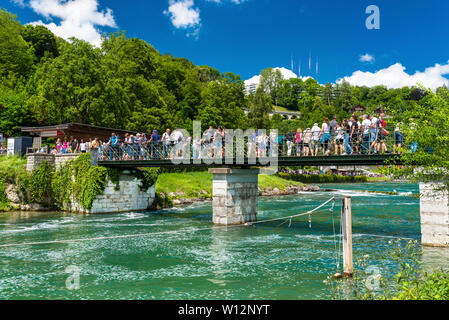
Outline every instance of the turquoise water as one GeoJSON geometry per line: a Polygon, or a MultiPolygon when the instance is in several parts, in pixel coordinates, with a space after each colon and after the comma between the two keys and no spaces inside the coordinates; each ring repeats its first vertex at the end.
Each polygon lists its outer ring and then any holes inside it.
{"type": "MultiPolygon", "coordinates": [[[[313,216],[311,229],[307,217],[299,217],[292,224],[268,223],[247,227],[185,232],[189,229],[211,227],[211,203],[205,204],[156,212],[85,216],[59,213],[18,213],[0,214],[0,244],[62,240],[172,231],[180,233],[156,235],[146,237],[113,239],[59,244],[50,244],[0,248],[0,299],[328,299],[332,297],[322,281],[336,270],[336,255],[332,219],[328,207],[313,216]],[[79,290],[67,290],[66,284],[68,266],[79,267],[79,290]]],[[[388,241],[397,237],[420,240],[419,200],[409,195],[418,192],[418,185],[392,183],[324,185],[322,187],[339,191],[311,193],[275,198],[261,198],[259,202],[259,220],[281,217],[310,210],[334,196],[340,197],[345,194],[352,195],[354,258],[368,254],[370,265],[379,267],[382,273],[394,271],[395,265],[384,255],[389,247],[388,241]],[[376,190],[401,192],[396,196],[358,192],[352,190],[376,190]]],[[[339,227],[340,202],[338,200],[335,209],[336,228],[339,227]]]]}

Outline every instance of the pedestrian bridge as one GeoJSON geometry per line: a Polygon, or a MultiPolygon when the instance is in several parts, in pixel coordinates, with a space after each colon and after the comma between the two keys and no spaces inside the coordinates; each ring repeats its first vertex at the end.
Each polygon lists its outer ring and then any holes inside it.
{"type": "Polygon", "coordinates": [[[226,167],[233,167],[246,168],[250,167],[287,166],[301,167],[306,166],[367,166],[390,165],[402,165],[401,159],[399,154],[386,154],[384,155],[356,155],[338,156],[294,157],[282,157],[272,158],[268,157],[250,158],[215,158],[195,159],[189,158],[167,159],[159,159],[141,160],[137,159],[119,160],[102,160],[98,161],[98,165],[106,167],[110,167],[128,169],[143,167],[226,167]]]}

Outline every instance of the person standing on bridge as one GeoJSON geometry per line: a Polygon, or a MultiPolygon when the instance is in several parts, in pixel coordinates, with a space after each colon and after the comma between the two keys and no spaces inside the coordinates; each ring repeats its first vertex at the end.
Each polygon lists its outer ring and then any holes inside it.
{"type": "Polygon", "coordinates": [[[375,115],[371,114],[369,117],[370,122],[371,120],[370,131],[370,154],[374,154],[376,152],[377,146],[377,137],[379,132],[378,119],[375,115]]]}
{"type": "Polygon", "coordinates": [[[153,132],[149,140],[151,148],[151,155],[152,159],[159,159],[160,155],[159,152],[160,146],[161,136],[159,135],[157,130],[153,130],[153,132]]]}
{"type": "Polygon", "coordinates": [[[292,130],[287,134],[286,138],[287,152],[287,156],[290,157],[292,152],[292,148],[294,143],[295,138],[295,134],[294,130],[292,130]]]}
{"type": "Polygon", "coordinates": [[[384,113],[381,113],[378,120],[378,131],[379,129],[377,143],[378,141],[377,148],[377,153],[385,154],[387,152],[386,139],[386,135],[387,135],[391,134],[385,129],[386,127],[386,123],[384,119],[384,113]]]}
{"type": "Polygon", "coordinates": [[[330,132],[330,126],[328,118],[325,118],[323,122],[321,130],[319,135],[320,137],[320,141],[323,146],[323,152],[324,156],[328,156],[330,152],[329,148],[329,144],[331,139],[330,132]]]}
{"type": "Polygon", "coordinates": [[[301,151],[302,135],[302,131],[299,127],[297,130],[297,132],[295,137],[296,147],[296,153],[297,157],[300,157],[301,155],[301,151]]]}
{"type": "Polygon", "coordinates": [[[337,117],[338,116],[334,115],[332,121],[330,123],[330,131],[331,137],[335,137],[337,124],[338,124],[337,117]]]}
{"type": "Polygon", "coordinates": [[[349,124],[351,129],[350,138],[351,153],[349,154],[359,154],[359,130],[361,126],[360,125],[357,116],[351,116],[350,120],[351,120],[349,124]]]}
{"type": "Polygon", "coordinates": [[[403,126],[403,123],[397,123],[395,127],[395,136],[394,149],[394,153],[396,153],[401,154],[401,150],[403,145],[404,138],[401,130],[401,126],[403,126]]]}
{"type": "Polygon", "coordinates": [[[169,154],[169,150],[171,142],[171,138],[170,129],[166,129],[166,131],[163,135],[161,140],[163,145],[163,155],[164,159],[167,159],[169,154]]]}
{"type": "Polygon", "coordinates": [[[311,131],[312,131],[311,148],[311,155],[313,156],[317,156],[318,152],[318,147],[319,138],[321,130],[318,125],[318,123],[315,123],[312,128],[311,131]]]}
{"type": "Polygon", "coordinates": [[[341,125],[337,122],[337,124],[335,130],[335,142],[334,140],[335,148],[335,153],[336,157],[339,153],[339,149],[340,151],[340,155],[344,155],[345,154],[344,149],[344,134],[345,134],[344,130],[341,125]]]}
{"type": "Polygon", "coordinates": [[[361,128],[362,146],[362,154],[364,154],[364,155],[369,153],[370,139],[370,132],[371,122],[368,118],[367,115],[363,115],[362,118],[361,128]]]}
{"type": "Polygon", "coordinates": [[[307,128],[303,133],[303,152],[305,157],[309,157],[311,139],[312,137],[312,133],[310,128],[307,128]]]}
{"type": "Polygon", "coordinates": [[[116,160],[118,155],[119,143],[118,138],[114,132],[111,135],[111,137],[109,143],[109,160],[112,161],[113,159],[116,160]]]}
{"type": "Polygon", "coordinates": [[[347,119],[344,119],[343,122],[342,128],[344,132],[344,155],[348,155],[352,154],[352,149],[350,143],[351,132],[351,128],[347,119]]]}

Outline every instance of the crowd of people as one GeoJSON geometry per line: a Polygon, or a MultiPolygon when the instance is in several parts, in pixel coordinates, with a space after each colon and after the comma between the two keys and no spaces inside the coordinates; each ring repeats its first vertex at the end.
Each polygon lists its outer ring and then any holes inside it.
{"type": "MultiPolygon", "coordinates": [[[[387,147],[387,136],[392,136],[392,132],[387,130],[383,112],[377,117],[373,115],[363,115],[360,119],[354,115],[339,122],[335,115],[331,121],[326,117],[320,127],[317,122],[310,128],[293,130],[285,135],[275,135],[272,131],[268,134],[263,130],[259,130],[248,136],[245,142],[246,157],[295,156],[317,156],[321,154],[327,156],[331,154],[338,155],[373,154],[382,154],[390,152],[387,147]],[[278,147],[277,155],[272,145],[275,140],[278,147]]],[[[188,155],[195,159],[224,157],[226,150],[226,129],[220,126],[216,130],[211,126],[200,136],[192,137],[183,130],[179,129],[172,131],[168,128],[161,136],[156,129],[150,134],[141,133],[133,134],[126,133],[123,137],[113,133],[109,139],[92,138],[87,140],[70,137],[57,140],[56,146],[50,153],[59,154],[95,152],[100,160],[135,160],[168,159],[188,155]]],[[[403,137],[398,124],[394,130],[394,152],[398,152],[403,144],[403,137]]]]}
{"type": "Polygon", "coordinates": [[[331,154],[332,150],[334,155],[383,154],[391,152],[387,147],[387,137],[389,136],[394,139],[393,148],[393,152],[400,152],[404,141],[403,134],[401,133],[400,124],[397,124],[394,130],[394,138],[391,132],[387,130],[383,112],[377,117],[374,115],[363,115],[360,120],[355,114],[348,119],[343,119],[340,123],[337,119],[337,115],[333,117],[332,122],[327,118],[324,119],[321,127],[316,123],[310,128],[303,130],[299,128],[295,131],[293,130],[286,135],[287,156],[291,156],[292,152],[296,151],[296,156],[317,156],[320,151],[326,156],[331,154]]]}

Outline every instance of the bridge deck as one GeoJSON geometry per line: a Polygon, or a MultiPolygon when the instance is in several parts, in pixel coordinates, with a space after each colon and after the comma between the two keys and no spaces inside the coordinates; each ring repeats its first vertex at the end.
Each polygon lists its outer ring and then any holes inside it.
{"type": "Polygon", "coordinates": [[[271,165],[286,166],[372,166],[388,164],[393,164],[400,165],[401,163],[397,154],[388,154],[386,155],[366,155],[344,156],[328,156],[306,157],[280,157],[276,159],[266,158],[249,159],[245,158],[243,162],[239,162],[235,159],[203,159],[199,160],[187,159],[167,160],[163,159],[145,160],[108,160],[98,161],[98,165],[107,167],[122,168],[151,167],[249,167],[253,166],[258,167],[267,167],[271,165]]]}

